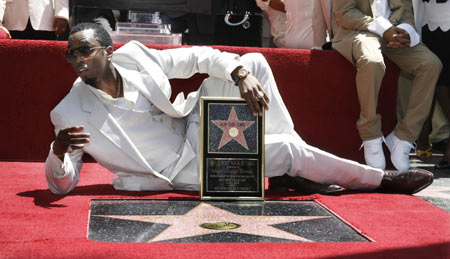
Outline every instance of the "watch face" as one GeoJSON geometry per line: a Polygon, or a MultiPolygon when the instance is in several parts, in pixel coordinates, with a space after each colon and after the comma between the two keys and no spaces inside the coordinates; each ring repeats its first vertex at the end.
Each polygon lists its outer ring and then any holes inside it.
{"type": "Polygon", "coordinates": [[[238,71],[238,76],[239,78],[243,78],[247,76],[248,75],[248,71],[245,69],[243,68],[238,71]]]}

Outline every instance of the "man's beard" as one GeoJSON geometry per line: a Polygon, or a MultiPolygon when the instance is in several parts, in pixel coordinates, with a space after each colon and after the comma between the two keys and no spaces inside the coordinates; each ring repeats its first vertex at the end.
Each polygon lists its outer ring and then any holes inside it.
{"type": "Polygon", "coordinates": [[[84,82],[85,83],[94,87],[95,87],[96,83],[96,78],[87,78],[83,80],[84,82]]]}

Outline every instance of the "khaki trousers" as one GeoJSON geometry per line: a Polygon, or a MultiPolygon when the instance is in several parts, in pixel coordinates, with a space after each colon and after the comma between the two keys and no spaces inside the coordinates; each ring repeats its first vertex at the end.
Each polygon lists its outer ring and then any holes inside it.
{"type": "Polygon", "coordinates": [[[442,68],[442,64],[437,56],[421,43],[413,47],[399,49],[387,48],[379,36],[368,32],[363,32],[354,38],[352,54],[353,56],[353,62],[357,69],[356,80],[357,89],[361,110],[360,117],[357,123],[357,128],[362,140],[371,140],[382,136],[381,125],[381,116],[376,112],[379,92],[386,68],[383,55],[393,61],[399,68],[412,76],[412,83],[410,96],[406,106],[404,117],[398,121],[394,131],[396,136],[400,139],[412,142],[416,140],[429,113],[431,106],[436,82],[442,68]]]}
{"type": "MultiPolygon", "coordinates": [[[[432,118],[432,130],[429,139],[431,143],[436,143],[449,138],[450,126],[448,120],[444,114],[438,102],[436,102],[432,118]]],[[[403,117],[407,108],[408,103],[411,89],[411,83],[412,81],[411,76],[403,72],[399,76],[398,84],[397,99],[397,117],[399,121],[403,117]]]]}

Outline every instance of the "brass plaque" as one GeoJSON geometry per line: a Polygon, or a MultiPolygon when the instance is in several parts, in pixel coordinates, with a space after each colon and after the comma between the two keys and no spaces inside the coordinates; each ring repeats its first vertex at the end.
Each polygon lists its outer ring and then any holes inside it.
{"type": "Polygon", "coordinates": [[[201,199],[263,200],[264,196],[264,116],[253,116],[247,106],[245,100],[238,98],[223,98],[201,97],[201,142],[200,181],[201,199]]]}
{"type": "Polygon", "coordinates": [[[208,229],[217,230],[227,230],[239,228],[241,225],[235,223],[229,222],[214,222],[212,223],[204,223],[200,225],[200,227],[208,229]]]}

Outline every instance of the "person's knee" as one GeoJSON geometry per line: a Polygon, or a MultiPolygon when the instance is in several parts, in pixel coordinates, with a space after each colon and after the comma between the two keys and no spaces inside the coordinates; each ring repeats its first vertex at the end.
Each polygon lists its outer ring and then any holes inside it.
{"type": "Polygon", "coordinates": [[[357,63],[357,66],[358,70],[368,69],[379,72],[384,73],[386,69],[386,66],[382,57],[374,56],[363,56],[358,59],[356,63],[357,63]]]}
{"type": "Polygon", "coordinates": [[[266,68],[270,66],[264,56],[260,53],[247,53],[241,57],[242,61],[249,69],[254,71],[255,74],[257,72],[255,71],[261,68],[266,68]]]}
{"type": "Polygon", "coordinates": [[[264,56],[260,53],[253,52],[251,53],[247,53],[243,55],[242,56],[243,59],[248,60],[255,62],[267,62],[264,56]]]}
{"type": "Polygon", "coordinates": [[[423,66],[425,67],[427,71],[434,71],[438,73],[440,73],[443,67],[443,65],[441,61],[435,54],[431,53],[431,55],[427,58],[425,62],[423,62],[423,66]]]}

